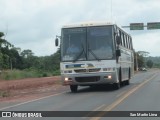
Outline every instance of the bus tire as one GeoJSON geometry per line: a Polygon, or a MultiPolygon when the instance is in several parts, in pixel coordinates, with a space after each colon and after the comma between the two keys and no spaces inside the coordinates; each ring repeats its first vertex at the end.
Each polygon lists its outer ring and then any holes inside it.
{"type": "Polygon", "coordinates": [[[125,83],[127,85],[131,84],[130,83],[130,80],[126,80],[125,83]]]}
{"type": "Polygon", "coordinates": [[[115,90],[116,90],[120,89],[122,81],[121,83],[121,79],[122,80],[121,67],[119,68],[118,79],[118,83],[114,83],[113,85],[115,90]]]}
{"type": "Polygon", "coordinates": [[[122,80],[122,76],[121,67],[119,69],[119,73],[118,77],[120,86],[124,85],[123,84],[122,80]]]}
{"type": "Polygon", "coordinates": [[[79,85],[70,85],[70,88],[71,92],[75,92],[73,93],[77,92],[78,86],[79,85]]]}
{"type": "Polygon", "coordinates": [[[121,89],[120,88],[120,83],[114,83],[113,85],[115,90],[121,89]]]}
{"type": "Polygon", "coordinates": [[[130,69],[129,67],[128,79],[129,80],[125,81],[126,85],[129,85],[130,84],[131,72],[130,74],[130,69]]]}

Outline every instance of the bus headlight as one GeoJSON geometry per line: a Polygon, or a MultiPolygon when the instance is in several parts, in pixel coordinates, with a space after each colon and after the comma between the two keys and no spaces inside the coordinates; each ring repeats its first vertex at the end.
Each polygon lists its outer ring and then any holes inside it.
{"type": "Polygon", "coordinates": [[[66,77],[64,80],[67,81],[70,79],[66,77]]]}
{"type": "Polygon", "coordinates": [[[65,77],[64,80],[64,81],[68,82],[66,81],[72,81],[72,78],[65,77]]]}
{"type": "Polygon", "coordinates": [[[109,74],[108,79],[112,79],[112,76],[110,75],[109,74]]]}
{"type": "Polygon", "coordinates": [[[112,75],[107,75],[109,76],[104,76],[104,79],[112,79],[112,75]]]}

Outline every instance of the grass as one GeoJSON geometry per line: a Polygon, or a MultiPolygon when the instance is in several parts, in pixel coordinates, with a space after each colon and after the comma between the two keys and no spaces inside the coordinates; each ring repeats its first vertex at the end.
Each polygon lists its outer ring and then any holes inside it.
{"type": "Polygon", "coordinates": [[[9,91],[0,91],[0,97],[8,97],[9,95],[9,91]]]}
{"type": "Polygon", "coordinates": [[[50,72],[46,72],[39,70],[29,69],[25,69],[27,70],[12,70],[2,71],[0,75],[0,79],[5,80],[14,80],[28,78],[32,78],[43,77],[47,77],[61,74],[59,72],[59,71],[50,72]]]}

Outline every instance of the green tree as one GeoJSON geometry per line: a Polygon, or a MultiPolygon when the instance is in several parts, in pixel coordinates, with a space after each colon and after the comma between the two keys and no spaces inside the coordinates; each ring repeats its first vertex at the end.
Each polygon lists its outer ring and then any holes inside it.
{"type": "Polygon", "coordinates": [[[148,60],[147,63],[146,63],[149,68],[152,68],[153,66],[153,61],[152,60],[148,60]]]}
{"type": "Polygon", "coordinates": [[[49,56],[38,57],[37,61],[34,65],[35,68],[38,68],[45,71],[56,71],[60,69],[60,50],[57,50],[57,52],[49,56]]]}
{"type": "Polygon", "coordinates": [[[140,59],[139,63],[140,61],[140,67],[146,67],[146,60],[149,54],[149,52],[143,51],[139,51],[137,52],[140,57],[139,61],[140,59]]]}
{"type": "Polygon", "coordinates": [[[0,50],[0,71],[2,69],[3,61],[3,55],[0,50]]]}
{"type": "Polygon", "coordinates": [[[13,45],[6,40],[1,37],[4,37],[4,33],[2,32],[0,32],[0,48],[5,47],[13,47],[13,45]]]}
{"type": "Polygon", "coordinates": [[[134,64],[135,66],[134,67],[136,71],[138,66],[138,68],[144,67],[144,57],[140,54],[138,53],[140,52],[134,52],[134,64]]]}
{"type": "Polygon", "coordinates": [[[3,32],[0,32],[0,69],[4,69],[2,68],[6,69],[9,68],[9,49],[13,47],[13,45],[6,40],[2,38],[5,36],[3,32]]]}
{"type": "Polygon", "coordinates": [[[19,51],[19,47],[17,50],[17,48],[14,48],[10,49],[8,53],[10,61],[10,65],[11,69],[14,68],[18,69],[22,69],[22,67],[23,63],[22,58],[19,54],[18,49],[19,51]]]}
{"type": "Polygon", "coordinates": [[[138,68],[144,67],[145,65],[144,57],[141,55],[137,55],[138,63],[138,68]]]}
{"type": "Polygon", "coordinates": [[[142,51],[138,51],[137,53],[138,65],[139,69],[141,67],[146,67],[146,60],[149,53],[150,52],[142,51]]]}
{"type": "Polygon", "coordinates": [[[27,58],[33,56],[35,54],[31,51],[33,50],[26,49],[28,50],[24,50],[21,52],[21,56],[24,56],[22,57],[27,58]]]}
{"type": "Polygon", "coordinates": [[[41,57],[34,56],[34,52],[33,54],[32,50],[27,49],[20,52],[22,50],[19,48],[13,47],[13,45],[6,40],[4,38],[4,33],[0,32],[0,69],[30,69],[35,70],[41,73],[48,73],[46,72],[53,73],[55,75],[59,74],[60,66],[60,49],[57,50],[57,52],[49,56],[45,56],[41,57]]]}

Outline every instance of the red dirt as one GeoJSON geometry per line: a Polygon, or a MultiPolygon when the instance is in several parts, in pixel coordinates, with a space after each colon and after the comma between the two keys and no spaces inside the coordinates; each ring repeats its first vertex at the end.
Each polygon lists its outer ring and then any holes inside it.
{"type": "Polygon", "coordinates": [[[55,94],[62,91],[66,90],[66,87],[61,85],[60,82],[60,77],[58,76],[54,76],[56,77],[52,77],[36,78],[32,78],[17,80],[4,81],[0,80],[0,93],[1,91],[0,99],[1,103],[3,100],[3,102],[24,101],[30,100],[42,97],[55,94]],[[5,94],[5,98],[4,95],[2,98],[2,94],[5,94]]]}

